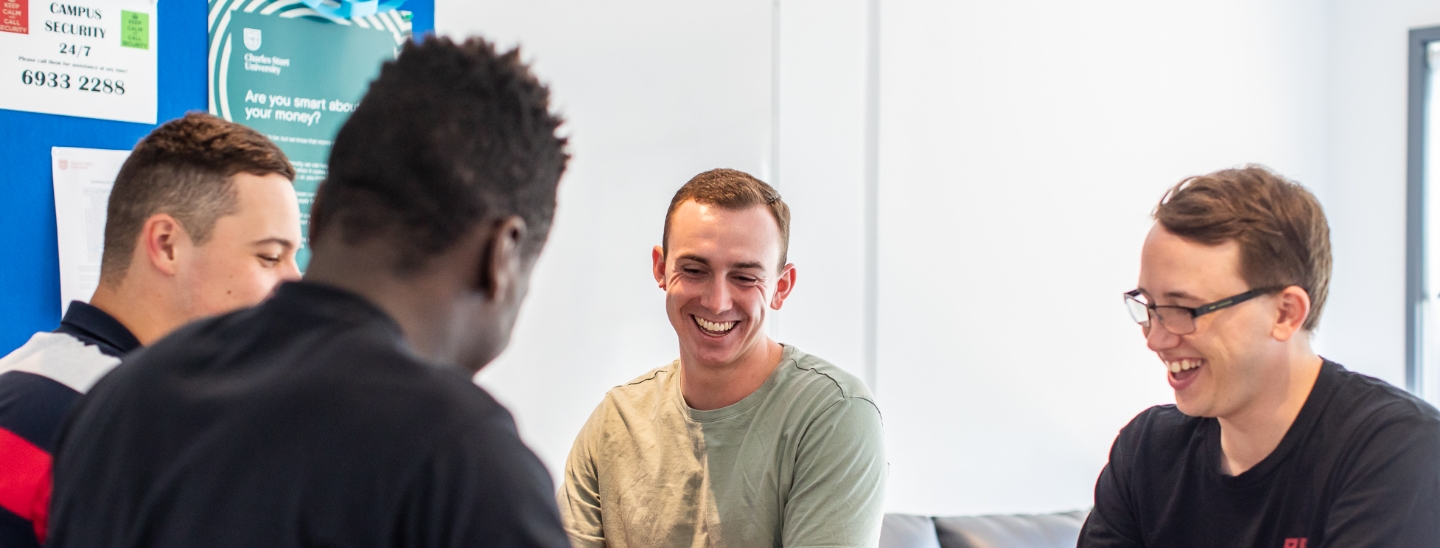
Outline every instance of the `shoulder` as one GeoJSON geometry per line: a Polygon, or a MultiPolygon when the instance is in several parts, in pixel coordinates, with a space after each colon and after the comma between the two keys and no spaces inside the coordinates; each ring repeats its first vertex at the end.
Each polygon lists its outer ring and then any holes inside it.
{"type": "Polygon", "coordinates": [[[429,430],[440,447],[473,446],[486,452],[493,449],[501,452],[518,451],[529,452],[520,437],[511,413],[482,388],[472,383],[436,382],[433,392],[435,397],[412,408],[410,425],[425,430],[429,430]]]}
{"type": "Polygon", "coordinates": [[[625,383],[610,389],[606,394],[602,407],[618,405],[624,406],[649,404],[653,405],[666,400],[665,395],[674,388],[679,369],[679,361],[675,360],[667,365],[653,369],[625,383]]]}
{"type": "Polygon", "coordinates": [[[806,353],[793,346],[785,346],[786,353],[779,367],[776,390],[784,397],[796,401],[812,399],[826,407],[839,402],[846,402],[851,404],[862,403],[879,411],[871,392],[859,378],[823,359],[806,353]]]}
{"type": "Polygon", "coordinates": [[[0,373],[15,371],[42,376],[62,384],[77,392],[84,393],[101,377],[120,363],[119,359],[102,353],[96,346],[88,345],[70,334],[41,332],[36,334],[24,345],[0,359],[0,373]]]}
{"type": "Polygon", "coordinates": [[[1410,431],[1412,435],[1440,438],[1440,411],[1419,397],[1379,379],[1347,370],[1337,364],[1327,361],[1327,367],[1333,366],[1335,386],[1323,420],[1333,424],[1337,421],[1349,425],[1358,434],[1367,436],[1386,429],[1395,428],[1410,431]]]}
{"type": "Polygon", "coordinates": [[[1112,464],[1118,459],[1123,464],[1133,457],[1148,462],[1161,462],[1150,459],[1164,458],[1187,451],[1192,441],[1208,419],[1188,416],[1181,412],[1172,404],[1154,406],[1140,413],[1121,429],[1114,443],[1111,456],[1112,464]]]}

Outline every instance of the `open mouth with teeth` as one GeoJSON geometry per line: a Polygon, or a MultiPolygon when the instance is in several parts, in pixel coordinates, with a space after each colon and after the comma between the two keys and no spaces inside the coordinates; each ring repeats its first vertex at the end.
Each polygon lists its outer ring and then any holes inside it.
{"type": "Polygon", "coordinates": [[[1168,370],[1169,381],[1173,388],[1177,390],[1181,390],[1188,386],[1199,372],[1205,361],[1201,359],[1193,358],[1187,358],[1164,362],[1168,370]]]}
{"type": "Polygon", "coordinates": [[[738,325],[739,321],[719,322],[715,322],[709,321],[694,315],[690,315],[697,327],[704,333],[708,335],[718,337],[726,335],[738,325]]]}

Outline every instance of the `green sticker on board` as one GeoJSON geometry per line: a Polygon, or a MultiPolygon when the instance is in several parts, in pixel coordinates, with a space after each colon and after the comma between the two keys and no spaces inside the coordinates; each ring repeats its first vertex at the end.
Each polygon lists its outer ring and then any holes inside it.
{"type": "Polygon", "coordinates": [[[121,46],[148,50],[150,33],[149,20],[149,14],[145,13],[121,10],[121,46]]]}

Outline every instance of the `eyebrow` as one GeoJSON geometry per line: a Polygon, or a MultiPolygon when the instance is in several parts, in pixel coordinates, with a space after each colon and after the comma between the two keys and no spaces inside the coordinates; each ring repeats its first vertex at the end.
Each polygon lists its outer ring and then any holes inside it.
{"type": "Polygon", "coordinates": [[[1184,291],[1172,290],[1164,293],[1163,296],[1176,299],[1192,299],[1199,300],[1197,297],[1184,291]]]}
{"type": "Polygon", "coordinates": [[[754,269],[763,270],[764,266],[761,262],[740,262],[731,264],[731,268],[738,269],[754,269]]]}
{"type": "Polygon", "coordinates": [[[687,260],[699,263],[706,266],[710,265],[709,261],[703,257],[697,255],[689,254],[685,254],[678,256],[676,261],[687,260]]]}
{"type": "Polygon", "coordinates": [[[295,247],[295,244],[289,239],[278,237],[270,237],[252,242],[252,246],[256,246],[270,244],[278,244],[288,249],[295,247]]]}
{"type": "MultiPolygon", "coordinates": [[[[734,269],[753,269],[764,270],[764,265],[760,262],[750,261],[752,262],[741,262],[733,263],[729,266],[734,269]]],[[[689,254],[682,254],[676,260],[687,260],[696,262],[706,266],[710,266],[710,262],[705,258],[697,255],[689,254]]]]}
{"type": "MultiPolygon", "coordinates": [[[[1199,298],[1187,292],[1178,290],[1172,290],[1162,294],[1163,297],[1176,300],[1187,299],[1200,300],[1199,298]]],[[[1140,292],[1148,298],[1154,298],[1151,292],[1142,287],[1136,287],[1140,292]]]]}

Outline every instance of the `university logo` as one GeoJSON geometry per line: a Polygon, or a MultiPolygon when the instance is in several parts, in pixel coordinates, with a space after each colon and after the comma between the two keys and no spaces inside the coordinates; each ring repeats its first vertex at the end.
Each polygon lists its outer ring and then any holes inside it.
{"type": "Polygon", "coordinates": [[[262,41],[261,29],[245,28],[243,32],[244,45],[251,51],[255,51],[260,48],[262,41]]]}
{"type": "Polygon", "coordinates": [[[1284,541],[1283,548],[1307,548],[1307,544],[1308,538],[1286,538],[1284,541]]]}
{"type": "Polygon", "coordinates": [[[58,168],[61,170],[68,170],[68,159],[59,159],[58,162],[58,168]]]}

